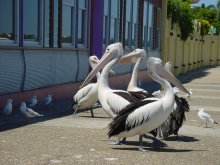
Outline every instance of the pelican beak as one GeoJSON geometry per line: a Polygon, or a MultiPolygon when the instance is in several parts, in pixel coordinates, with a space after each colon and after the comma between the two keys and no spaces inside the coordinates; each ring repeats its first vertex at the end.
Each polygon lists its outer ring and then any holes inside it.
{"type": "Polygon", "coordinates": [[[160,75],[167,79],[168,81],[177,87],[184,92],[188,94],[190,94],[189,92],[176,77],[169,71],[164,67],[160,65],[157,65],[157,69],[160,75]]]}
{"type": "Polygon", "coordinates": [[[141,56],[140,52],[136,52],[134,51],[130,53],[123,56],[118,62],[118,64],[125,64],[134,63],[138,60],[137,59],[141,57],[141,56]]]}
{"type": "Polygon", "coordinates": [[[113,59],[114,55],[112,53],[108,52],[106,52],[102,57],[97,64],[89,74],[86,78],[83,83],[79,88],[81,88],[87,85],[92,79],[100,70],[104,68],[104,67],[109,61],[113,59]]]}

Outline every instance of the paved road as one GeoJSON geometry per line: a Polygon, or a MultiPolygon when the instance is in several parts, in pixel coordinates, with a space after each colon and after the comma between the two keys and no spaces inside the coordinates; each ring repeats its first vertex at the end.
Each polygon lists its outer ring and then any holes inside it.
{"type": "Polygon", "coordinates": [[[145,146],[150,152],[141,152],[137,150],[138,146],[138,136],[128,138],[128,145],[113,146],[107,143],[115,138],[109,139],[106,134],[107,130],[106,127],[110,120],[101,108],[95,110],[95,118],[91,118],[89,112],[80,112],[77,117],[71,117],[72,111],[70,110],[71,100],[64,100],[55,102],[52,106],[47,109],[40,107],[35,109],[46,116],[33,120],[26,124],[24,119],[18,111],[14,111],[10,121],[0,121],[0,164],[24,165],[53,164],[65,164],[69,165],[74,164],[157,164],[199,164],[216,164],[220,164],[220,125],[209,124],[208,128],[200,127],[201,122],[197,116],[197,109],[202,107],[218,122],[220,122],[220,67],[213,68],[205,68],[182,75],[179,78],[188,89],[192,89],[193,95],[190,100],[191,110],[186,117],[187,119],[180,131],[180,140],[176,141],[175,137],[171,137],[167,140],[161,140],[167,146],[157,146],[153,145],[151,140],[146,140],[145,146]]]}

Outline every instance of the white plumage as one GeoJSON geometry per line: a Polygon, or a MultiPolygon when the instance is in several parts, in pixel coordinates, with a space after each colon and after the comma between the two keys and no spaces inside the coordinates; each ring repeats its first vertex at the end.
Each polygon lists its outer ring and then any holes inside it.
{"type": "Polygon", "coordinates": [[[209,122],[215,124],[219,124],[217,122],[212,119],[212,118],[208,113],[204,112],[204,108],[200,108],[199,110],[198,108],[198,114],[199,118],[205,121],[206,125],[207,128],[207,122],[209,122]]]}
{"type": "MultiPolygon", "coordinates": [[[[80,86],[82,87],[89,83],[98,71],[99,72],[102,68],[102,71],[100,77],[98,81],[98,98],[101,104],[103,109],[110,117],[114,117],[117,113],[118,114],[121,109],[132,102],[133,98],[134,100],[137,99],[133,97],[129,92],[122,90],[114,90],[109,87],[108,80],[108,76],[112,66],[116,64],[122,56],[123,54],[123,47],[121,43],[116,43],[112,44],[107,47],[105,52],[100,61],[87,77],[83,84],[80,86]]],[[[140,53],[135,53],[138,54],[140,53]]]]}
{"type": "MultiPolygon", "coordinates": [[[[161,64],[162,61],[158,58],[150,57],[147,64],[149,73],[152,78],[159,83],[160,83],[165,91],[165,95],[158,100],[150,101],[147,99],[131,104],[124,108],[114,119],[109,125],[109,131],[108,133],[109,137],[114,136],[121,138],[128,137],[136,135],[141,135],[147,133],[156,128],[160,125],[167,119],[171,112],[174,106],[174,97],[173,90],[169,82],[161,77],[163,74],[167,80],[171,81],[175,85],[185,92],[188,93],[188,92],[176,78],[169,72],[164,69],[161,64]]],[[[143,150],[143,146],[141,144],[139,150],[143,150]]]]}
{"type": "MultiPolygon", "coordinates": [[[[91,108],[91,113],[93,117],[92,105],[93,106],[98,100],[98,84],[97,82],[95,83],[91,83],[84,87],[78,90],[76,94],[74,95],[73,100],[73,108],[75,109],[74,116],[76,114],[78,109],[82,109],[91,108]]],[[[89,62],[91,67],[94,68],[97,63],[98,63],[99,59],[94,55],[89,57],[89,62]]],[[[97,80],[99,79],[100,73],[97,73],[97,80]]]]}

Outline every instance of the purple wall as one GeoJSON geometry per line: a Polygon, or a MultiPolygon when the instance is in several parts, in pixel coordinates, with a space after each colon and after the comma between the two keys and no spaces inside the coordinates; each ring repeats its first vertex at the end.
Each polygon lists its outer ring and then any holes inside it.
{"type": "Polygon", "coordinates": [[[104,0],[94,0],[92,1],[91,10],[91,43],[90,47],[91,45],[90,55],[95,55],[101,58],[102,54],[103,36],[103,26],[104,8],[104,0]]]}

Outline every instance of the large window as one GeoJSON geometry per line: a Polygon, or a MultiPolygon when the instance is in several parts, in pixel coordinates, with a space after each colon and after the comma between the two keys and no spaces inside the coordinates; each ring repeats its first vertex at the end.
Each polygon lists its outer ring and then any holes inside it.
{"type": "MultiPolygon", "coordinates": [[[[152,1],[146,0],[144,2],[143,25],[142,46],[143,48],[147,48],[153,50],[159,50],[160,48],[160,32],[161,24],[160,26],[161,20],[161,12],[160,7],[157,6],[160,4],[153,4],[152,1]]],[[[158,3],[160,3],[159,0],[158,3]]]]}
{"type": "Polygon", "coordinates": [[[125,49],[129,49],[127,50],[133,49],[137,47],[137,28],[138,10],[137,11],[138,5],[138,1],[136,0],[127,0],[126,3],[126,14],[125,31],[125,49]]]}
{"type": "Polygon", "coordinates": [[[63,0],[62,18],[62,41],[63,45],[72,45],[74,44],[73,31],[74,25],[73,27],[74,23],[74,11],[75,7],[74,9],[75,4],[74,0],[63,0]]]}
{"type": "Polygon", "coordinates": [[[103,34],[104,46],[112,43],[120,41],[119,40],[119,0],[104,0],[104,19],[103,34]],[[110,4],[110,8],[109,6],[110,4]]]}
{"type": "Polygon", "coordinates": [[[87,12],[88,6],[87,8],[88,5],[86,0],[63,0],[62,17],[62,40],[63,46],[85,47],[87,46],[87,35],[88,33],[87,26],[88,10],[87,12]]]}
{"type": "Polygon", "coordinates": [[[87,5],[86,0],[79,0],[78,3],[78,24],[77,41],[78,47],[84,47],[88,45],[86,45],[87,43],[87,22],[86,24],[87,20],[87,5]]]}
{"type": "Polygon", "coordinates": [[[23,26],[24,32],[24,44],[42,44],[42,24],[43,26],[42,19],[42,0],[24,0],[24,4],[23,8],[24,12],[23,16],[24,16],[23,26]]]}
{"type": "Polygon", "coordinates": [[[1,0],[0,3],[0,44],[18,44],[18,5],[16,0],[1,0]]]}

